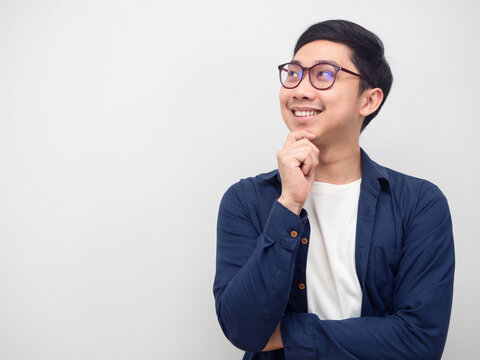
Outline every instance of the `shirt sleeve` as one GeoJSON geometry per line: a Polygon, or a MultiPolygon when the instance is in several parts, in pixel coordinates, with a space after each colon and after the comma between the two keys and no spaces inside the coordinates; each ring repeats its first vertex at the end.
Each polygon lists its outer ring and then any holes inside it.
{"type": "Polygon", "coordinates": [[[418,202],[415,213],[406,233],[404,253],[399,265],[395,279],[394,294],[394,310],[392,314],[382,317],[364,317],[341,320],[320,320],[315,314],[299,313],[288,313],[282,318],[281,327],[282,338],[286,360],[331,359],[402,359],[440,359],[444,348],[450,317],[453,293],[454,267],[454,248],[451,217],[446,199],[436,186],[430,186],[418,202]]]}
{"type": "Polygon", "coordinates": [[[279,322],[283,314],[289,298],[294,272],[295,258],[305,226],[307,212],[303,211],[299,216],[292,212],[277,201],[273,203],[262,233],[256,229],[246,205],[242,201],[246,196],[240,197],[234,185],[227,190],[220,203],[217,225],[217,246],[216,271],[213,289],[218,320],[225,335],[236,347],[249,352],[259,352],[265,347],[279,322]]]}

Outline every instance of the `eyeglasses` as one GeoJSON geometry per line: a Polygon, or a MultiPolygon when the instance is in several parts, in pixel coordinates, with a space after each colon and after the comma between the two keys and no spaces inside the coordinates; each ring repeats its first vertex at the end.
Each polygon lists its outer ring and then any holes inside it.
{"type": "Polygon", "coordinates": [[[365,78],[363,76],[347,69],[336,65],[325,63],[319,63],[307,68],[302,66],[297,63],[286,63],[278,66],[280,79],[282,86],[288,89],[292,89],[298,86],[308,71],[311,85],[318,90],[325,90],[333,86],[337,76],[338,71],[342,71],[359,77],[363,79],[365,78]]]}

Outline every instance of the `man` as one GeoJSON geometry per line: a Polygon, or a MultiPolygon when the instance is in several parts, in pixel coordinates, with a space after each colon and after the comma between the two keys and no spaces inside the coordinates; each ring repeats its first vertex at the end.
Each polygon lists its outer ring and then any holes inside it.
{"type": "Polygon", "coordinates": [[[341,19],[314,24],[299,38],[291,62],[279,66],[281,84],[280,101],[282,117],[290,132],[283,148],[277,152],[278,170],[241,180],[227,190],[220,204],[217,232],[217,266],[213,290],[219,322],[226,336],[235,346],[246,351],[244,359],[439,359],[443,351],[451,312],[454,270],[454,250],[451,218],[446,198],[437,186],[425,180],[403,174],[377,164],[359,147],[359,135],[379,111],[391,87],[392,75],[384,56],[383,44],[377,36],[356,24],[341,19]]]}

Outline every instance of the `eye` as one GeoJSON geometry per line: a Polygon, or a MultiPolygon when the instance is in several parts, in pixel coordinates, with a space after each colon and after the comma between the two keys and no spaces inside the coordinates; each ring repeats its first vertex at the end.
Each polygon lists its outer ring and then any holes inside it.
{"type": "Polygon", "coordinates": [[[300,76],[298,71],[290,69],[289,68],[287,75],[290,78],[296,78],[300,76]]]}
{"type": "Polygon", "coordinates": [[[299,66],[297,64],[289,63],[290,64],[286,64],[281,68],[280,75],[280,79],[283,85],[288,88],[292,88],[296,86],[301,80],[304,74],[303,73],[303,69],[299,66]]]}
{"type": "Polygon", "coordinates": [[[324,70],[326,71],[319,71],[317,75],[317,79],[323,81],[332,81],[334,75],[332,71],[324,70]]]}

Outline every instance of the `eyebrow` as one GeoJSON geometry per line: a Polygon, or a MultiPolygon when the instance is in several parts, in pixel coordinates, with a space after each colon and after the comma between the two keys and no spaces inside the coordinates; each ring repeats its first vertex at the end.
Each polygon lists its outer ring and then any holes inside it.
{"type": "MultiPolygon", "coordinates": [[[[332,60],[316,60],[314,63],[314,65],[322,63],[332,64],[335,65],[340,66],[336,61],[332,60]]],[[[296,60],[291,60],[291,63],[296,63],[294,64],[302,65],[300,61],[296,60]]]]}

